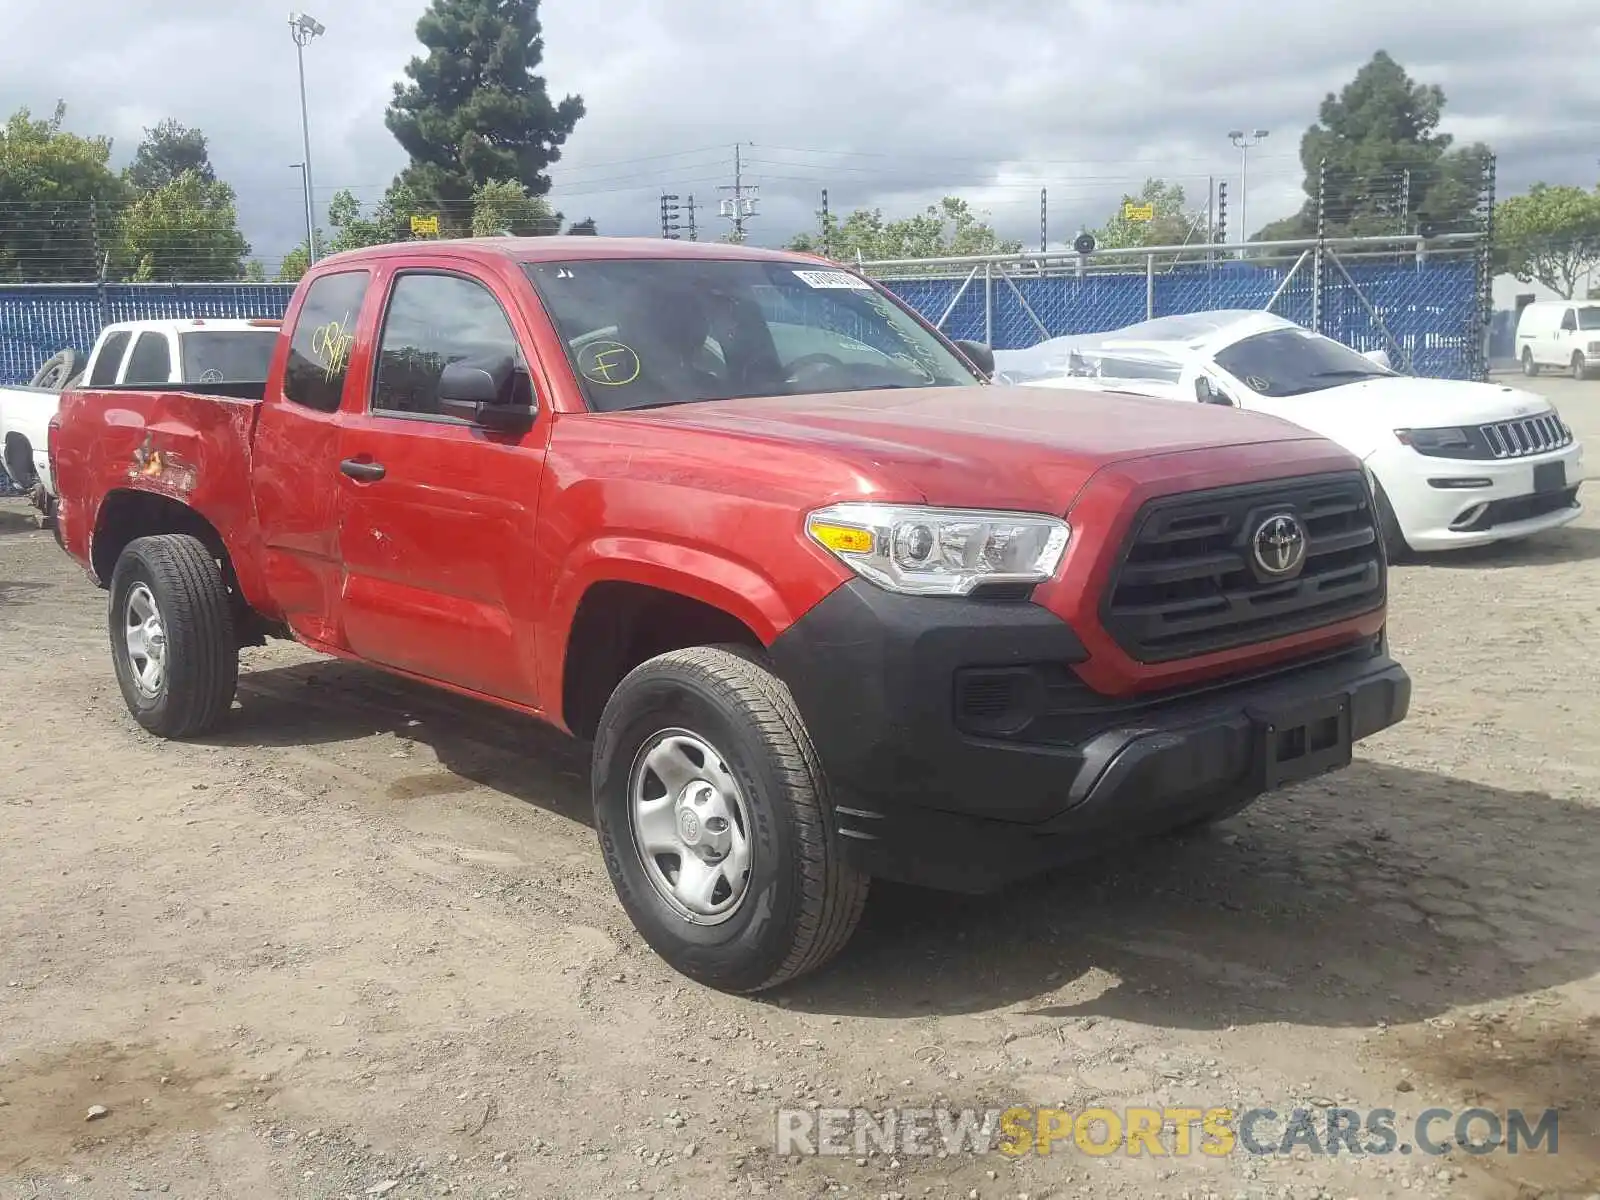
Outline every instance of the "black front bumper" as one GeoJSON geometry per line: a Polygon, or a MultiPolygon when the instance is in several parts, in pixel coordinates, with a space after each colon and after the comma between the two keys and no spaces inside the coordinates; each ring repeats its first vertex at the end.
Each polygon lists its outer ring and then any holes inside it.
{"type": "Polygon", "coordinates": [[[832,787],[838,832],[853,861],[873,875],[955,891],[985,891],[1116,844],[1241,807],[1265,791],[1348,764],[1351,743],[1404,719],[1409,705],[1410,678],[1388,655],[1382,638],[1244,678],[1131,700],[1112,700],[1088,689],[1070,668],[1087,656],[1071,628],[1036,604],[897,596],[854,581],[831,594],[770,647],[777,667],[797,700],[832,787]]]}

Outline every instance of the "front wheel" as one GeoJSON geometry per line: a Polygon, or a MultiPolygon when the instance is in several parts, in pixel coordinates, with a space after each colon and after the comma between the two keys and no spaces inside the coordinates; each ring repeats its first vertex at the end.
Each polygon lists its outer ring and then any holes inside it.
{"type": "Polygon", "coordinates": [[[1580,352],[1574,352],[1571,363],[1571,375],[1574,380],[1583,381],[1587,376],[1588,369],[1585,356],[1580,352]]]}
{"type": "Polygon", "coordinates": [[[631,921],[650,947],[681,974],[721,991],[758,992],[811,972],[830,960],[850,939],[864,906],[869,880],[842,860],[823,772],[788,688],[762,664],[739,648],[699,647],[665,653],[637,667],[619,685],[602,714],[593,752],[593,786],[596,826],[610,878],[631,921]]]}
{"type": "Polygon", "coordinates": [[[237,687],[238,657],[231,603],[220,566],[205,545],[193,536],[168,534],[135,539],[121,553],[110,580],[108,623],[114,668],[125,703],[140,726],[161,737],[176,739],[201,735],[217,726],[230,708],[237,687]]]}
{"type": "Polygon", "coordinates": [[[1521,356],[1521,367],[1524,375],[1528,377],[1534,377],[1538,375],[1539,369],[1532,356],[1531,349],[1525,347],[1521,356]]]}
{"type": "Polygon", "coordinates": [[[1405,537],[1397,517],[1380,483],[1375,488],[1375,493],[1379,530],[1387,563],[1393,564],[1405,563],[1413,557],[1413,552],[1405,537]]]}

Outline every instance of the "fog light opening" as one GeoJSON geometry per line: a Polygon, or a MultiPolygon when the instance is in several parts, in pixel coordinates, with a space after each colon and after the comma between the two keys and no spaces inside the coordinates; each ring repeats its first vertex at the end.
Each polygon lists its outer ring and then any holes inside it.
{"type": "Polygon", "coordinates": [[[1457,531],[1472,527],[1484,514],[1488,508],[1488,502],[1481,502],[1468,508],[1452,522],[1450,528],[1457,531]]]}

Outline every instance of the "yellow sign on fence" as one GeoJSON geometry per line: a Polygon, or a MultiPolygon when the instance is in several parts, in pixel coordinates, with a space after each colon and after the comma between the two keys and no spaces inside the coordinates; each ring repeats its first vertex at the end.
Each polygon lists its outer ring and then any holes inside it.
{"type": "Polygon", "coordinates": [[[413,235],[437,235],[439,231],[439,219],[437,215],[423,216],[412,215],[410,222],[411,231],[413,235]]]}
{"type": "Polygon", "coordinates": [[[1153,204],[1137,205],[1130,201],[1123,204],[1123,215],[1125,219],[1133,221],[1152,221],[1154,216],[1154,209],[1153,204]]]}

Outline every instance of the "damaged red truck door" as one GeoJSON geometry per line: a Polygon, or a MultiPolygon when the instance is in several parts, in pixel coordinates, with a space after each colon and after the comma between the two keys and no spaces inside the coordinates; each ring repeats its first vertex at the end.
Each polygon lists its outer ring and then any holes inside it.
{"type": "MultiPolygon", "coordinates": [[[[314,547],[342,585],[325,591],[324,644],[365,660],[525,704],[536,705],[532,571],[535,515],[549,422],[540,422],[530,393],[527,426],[488,435],[441,409],[435,363],[508,355],[525,366],[518,383],[531,389],[516,306],[504,304],[480,275],[450,270],[435,253],[424,266],[399,261],[372,272],[340,272],[319,277],[306,290],[302,309],[291,316],[291,357],[283,405],[268,405],[262,426],[283,422],[285,443],[309,434],[317,449],[303,511],[262,516],[267,528],[337,531],[314,547]],[[356,327],[378,329],[377,340],[352,352],[356,327]],[[337,519],[323,520],[330,490],[337,519]],[[329,421],[316,410],[337,403],[329,421]]],[[[261,456],[257,470],[281,474],[281,458],[261,456]]]]}

